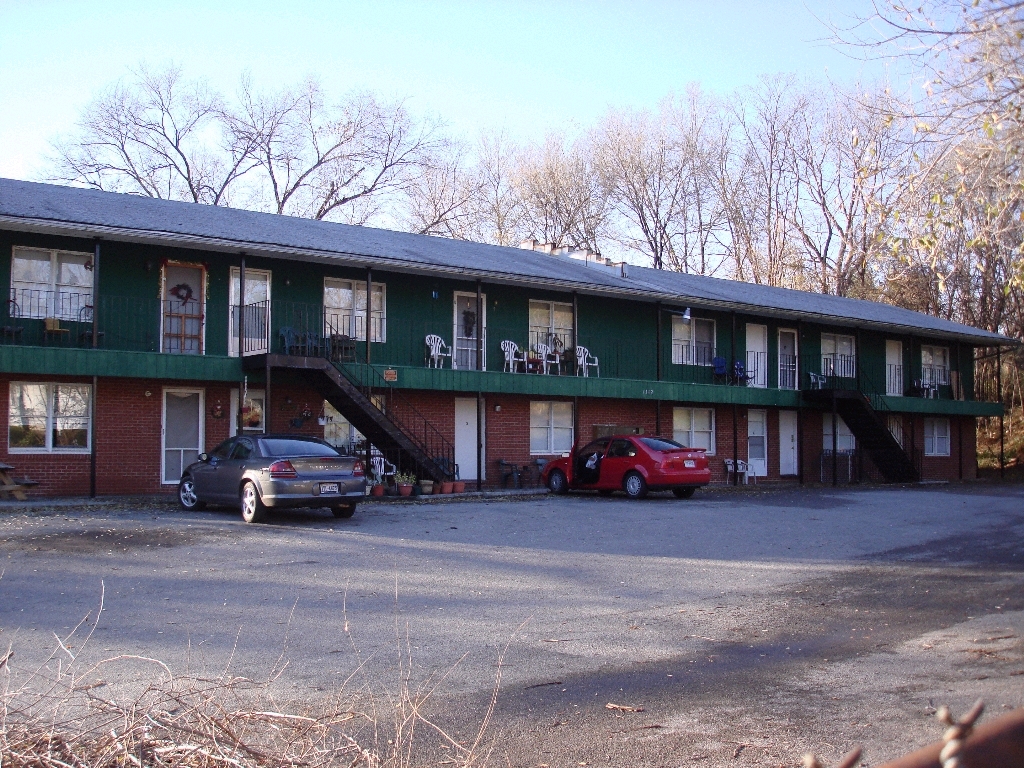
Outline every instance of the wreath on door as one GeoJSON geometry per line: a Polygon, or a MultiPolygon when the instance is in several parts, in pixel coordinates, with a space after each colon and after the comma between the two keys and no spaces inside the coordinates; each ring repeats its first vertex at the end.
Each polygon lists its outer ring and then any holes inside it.
{"type": "Polygon", "coordinates": [[[464,338],[473,338],[477,317],[476,312],[468,309],[463,311],[463,322],[464,338]]]}
{"type": "Polygon", "coordinates": [[[190,302],[194,297],[194,292],[192,287],[186,283],[182,283],[174,286],[170,289],[169,293],[179,299],[184,304],[190,302]]]}

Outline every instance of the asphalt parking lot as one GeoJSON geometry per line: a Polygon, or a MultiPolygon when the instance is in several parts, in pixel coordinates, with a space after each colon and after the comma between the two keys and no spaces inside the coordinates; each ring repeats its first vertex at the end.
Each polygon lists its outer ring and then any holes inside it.
{"type": "Polygon", "coordinates": [[[887,489],[825,489],[704,493],[686,501],[654,496],[641,502],[583,496],[413,504],[365,504],[351,520],[336,520],[327,511],[282,513],[268,525],[247,527],[233,511],[184,513],[162,501],[118,500],[0,508],[0,641],[15,648],[14,675],[45,659],[61,637],[103,602],[103,612],[86,649],[78,647],[81,629],[69,643],[70,651],[99,659],[126,652],[161,659],[173,669],[261,678],[287,664],[274,686],[280,699],[308,703],[357,684],[384,690],[396,685],[410,658],[412,684],[435,677],[431,711],[455,736],[471,738],[489,703],[501,654],[501,690],[489,733],[494,740],[493,765],[790,765],[811,747],[832,763],[852,744],[866,745],[865,765],[879,762],[939,738],[941,729],[930,716],[941,702],[961,712],[980,694],[992,716],[1024,703],[1024,487],[956,485],[887,489]]]}

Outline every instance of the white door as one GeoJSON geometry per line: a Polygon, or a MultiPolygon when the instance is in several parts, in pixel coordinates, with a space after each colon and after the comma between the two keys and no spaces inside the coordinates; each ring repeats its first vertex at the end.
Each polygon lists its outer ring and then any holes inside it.
{"type": "Polygon", "coordinates": [[[483,323],[477,317],[477,298],[475,293],[454,293],[454,322],[453,337],[455,341],[453,368],[468,370],[477,369],[477,351],[478,339],[482,339],[481,348],[484,353],[481,369],[486,370],[486,295],[481,295],[481,306],[483,310],[483,323]]]}
{"type": "Polygon", "coordinates": [[[767,326],[747,323],[746,328],[746,372],[748,377],[748,386],[763,388],[767,387],[767,326]]]}
{"type": "Polygon", "coordinates": [[[792,476],[798,474],[798,461],[797,452],[798,448],[797,429],[797,412],[784,410],[779,412],[780,470],[780,476],[792,476]]]}
{"type": "Polygon", "coordinates": [[[198,454],[203,451],[204,433],[204,390],[166,389],[164,393],[162,433],[162,483],[175,484],[180,480],[183,469],[198,459],[198,454]]]}
{"type": "MultiPolygon", "coordinates": [[[[263,270],[247,269],[246,274],[244,298],[245,312],[245,346],[244,355],[266,353],[269,332],[271,273],[263,270]]],[[[229,355],[238,356],[238,338],[239,292],[240,270],[232,267],[230,275],[229,290],[229,355]]]]}
{"type": "MultiPolygon", "coordinates": [[[[478,475],[477,462],[477,400],[473,398],[455,398],[455,462],[459,468],[459,480],[476,480],[478,475]]],[[[485,467],[479,479],[483,480],[486,476],[485,467]]],[[[487,412],[484,407],[484,417],[487,412]]]]}
{"type": "Polygon", "coordinates": [[[748,410],[748,464],[753,475],[760,476],[767,476],[767,412],[763,410],[748,410]]]}
{"type": "Polygon", "coordinates": [[[903,396],[905,389],[904,384],[902,342],[897,340],[886,340],[886,394],[892,396],[903,396]]]}

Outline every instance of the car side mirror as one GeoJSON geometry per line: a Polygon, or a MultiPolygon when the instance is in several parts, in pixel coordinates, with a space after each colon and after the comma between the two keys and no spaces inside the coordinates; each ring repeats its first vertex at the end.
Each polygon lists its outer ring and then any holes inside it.
{"type": "Polygon", "coordinates": [[[200,453],[198,456],[198,460],[201,462],[208,462],[210,458],[209,454],[205,453],[200,453]]]}

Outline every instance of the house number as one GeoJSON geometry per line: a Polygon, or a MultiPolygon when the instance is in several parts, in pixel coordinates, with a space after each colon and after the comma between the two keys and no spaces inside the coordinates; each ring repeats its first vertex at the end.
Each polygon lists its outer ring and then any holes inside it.
{"type": "Polygon", "coordinates": [[[643,390],[643,395],[652,395],[654,394],[654,390],[652,389],[647,389],[643,390]]]}

